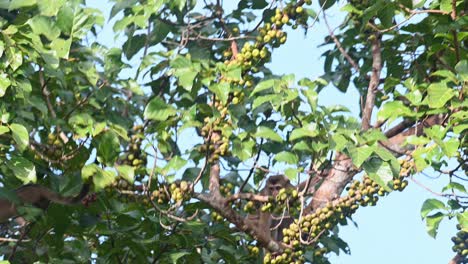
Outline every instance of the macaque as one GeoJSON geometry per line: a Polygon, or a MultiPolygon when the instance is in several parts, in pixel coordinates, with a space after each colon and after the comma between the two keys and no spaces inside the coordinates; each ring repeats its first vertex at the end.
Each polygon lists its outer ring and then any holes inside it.
{"type": "MultiPolygon", "coordinates": [[[[277,240],[281,240],[283,236],[282,232],[283,228],[289,226],[292,222],[292,220],[288,214],[285,214],[284,217],[280,216],[274,216],[269,212],[259,212],[259,226],[266,234],[270,235],[273,239],[277,240]],[[273,228],[276,227],[273,231],[269,228],[273,228]]],[[[261,190],[261,194],[275,197],[279,192],[282,188],[288,189],[289,188],[294,188],[287,177],[283,175],[275,175],[269,177],[265,183],[265,187],[261,190]]]]}
{"type": "MultiPolygon", "coordinates": [[[[79,194],[73,197],[64,197],[59,194],[40,185],[32,184],[25,185],[15,190],[17,197],[22,204],[29,204],[41,209],[45,211],[51,202],[66,205],[74,205],[80,203],[82,200],[88,193],[90,189],[90,184],[84,183],[82,188],[79,194]]],[[[21,204],[16,204],[9,200],[0,198],[0,223],[7,222],[11,218],[15,218],[15,220],[20,226],[24,226],[26,223],[25,219],[19,215],[17,209],[21,204]]]]}

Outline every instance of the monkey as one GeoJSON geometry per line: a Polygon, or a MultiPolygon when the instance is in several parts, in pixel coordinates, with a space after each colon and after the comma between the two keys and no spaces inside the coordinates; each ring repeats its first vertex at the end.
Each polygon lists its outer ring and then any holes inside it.
{"type": "MultiPolygon", "coordinates": [[[[46,210],[51,202],[66,205],[74,205],[80,203],[85,196],[90,192],[90,183],[84,183],[78,195],[71,197],[64,197],[57,193],[38,184],[29,184],[22,186],[15,190],[16,195],[21,203],[32,205],[43,210],[46,210]]],[[[20,216],[17,209],[22,204],[17,204],[7,199],[0,198],[0,223],[7,222],[9,218],[14,218],[18,225],[23,226],[26,224],[26,220],[20,216]]]]}
{"type": "MultiPolygon", "coordinates": [[[[259,226],[266,235],[276,240],[282,240],[283,236],[282,230],[291,224],[293,220],[288,214],[281,216],[275,217],[269,212],[260,212],[258,222],[259,220],[259,226]],[[271,230],[272,227],[275,230],[271,230]]],[[[295,188],[290,182],[288,178],[284,175],[275,175],[269,177],[266,181],[264,188],[259,193],[266,196],[271,196],[275,197],[279,192],[282,188],[288,189],[291,188],[295,188]]]]}

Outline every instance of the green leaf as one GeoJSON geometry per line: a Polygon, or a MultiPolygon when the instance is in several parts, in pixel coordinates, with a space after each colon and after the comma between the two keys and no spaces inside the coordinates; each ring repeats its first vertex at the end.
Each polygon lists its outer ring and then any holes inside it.
{"type": "Polygon", "coordinates": [[[253,149],[255,145],[255,141],[251,140],[245,141],[243,142],[239,140],[234,140],[233,143],[232,150],[233,156],[238,158],[242,161],[244,161],[252,157],[253,153],[253,149]]]}
{"type": "MultiPolygon", "coordinates": [[[[313,112],[317,107],[318,98],[318,94],[315,90],[314,91],[315,87],[314,85],[314,89],[311,88],[307,90],[303,91],[304,95],[305,95],[308,101],[308,103],[312,110],[313,112]]],[[[315,85],[315,83],[313,84],[315,85]]]]}
{"type": "Polygon", "coordinates": [[[444,203],[436,199],[427,199],[423,204],[421,210],[421,217],[422,219],[426,218],[428,214],[435,210],[445,210],[446,208],[444,203]]]}
{"type": "Polygon", "coordinates": [[[170,117],[176,115],[177,111],[176,110],[173,106],[169,105],[166,104],[161,98],[157,97],[154,97],[148,104],[145,109],[144,114],[144,118],[146,119],[160,121],[164,121],[168,119],[170,117]]]}
{"type": "Polygon", "coordinates": [[[279,162],[284,162],[288,164],[295,164],[297,165],[299,161],[299,158],[293,153],[287,151],[283,151],[277,154],[276,154],[274,159],[278,161],[279,162]]]}
{"type": "Polygon", "coordinates": [[[271,105],[276,105],[281,102],[282,102],[282,98],[280,94],[268,94],[270,95],[260,96],[256,97],[253,102],[252,105],[252,110],[254,110],[258,107],[265,103],[269,103],[271,105]]]}
{"type": "Polygon", "coordinates": [[[9,126],[12,132],[12,136],[14,140],[17,144],[19,150],[22,151],[28,146],[29,142],[29,137],[27,129],[22,125],[20,124],[16,124],[14,123],[9,126]]]}
{"type": "Polygon", "coordinates": [[[430,84],[427,91],[428,91],[427,104],[428,102],[429,107],[434,108],[440,108],[444,106],[454,95],[455,97],[455,91],[452,89],[448,88],[446,83],[434,83],[430,84]]]}
{"type": "Polygon", "coordinates": [[[11,85],[11,81],[6,73],[0,73],[0,97],[3,97],[5,95],[7,88],[11,85]]]}
{"type": "Polygon", "coordinates": [[[226,104],[228,99],[229,94],[231,87],[229,84],[230,83],[214,83],[208,87],[210,91],[212,91],[220,101],[224,104],[226,104]]]}
{"type": "Polygon", "coordinates": [[[257,138],[259,137],[262,138],[270,139],[270,140],[278,142],[283,142],[283,141],[280,135],[278,135],[275,131],[270,128],[263,126],[259,126],[254,136],[257,138]]]}
{"type": "Polygon", "coordinates": [[[12,170],[15,177],[22,181],[25,184],[32,182],[35,183],[37,179],[36,176],[36,170],[34,164],[28,160],[22,157],[16,156],[12,156],[11,158],[6,164],[9,169],[12,170]]]}
{"type": "Polygon", "coordinates": [[[301,128],[297,128],[292,131],[290,136],[290,140],[294,140],[305,137],[314,137],[318,136],[320,132],[316,123],[310,123],[305,125],[301,128]]]}
{"type": "Polygon", "coordinates": [[[0,126],[0,135],[1,135],[10,131],[10,129],[6,126],[0,126]]]}
{"type": "Polygon", "coordinates": [[[414,115],[414,112],[411,110],[400,101],[390,101],[392,102],[385,103],[380,110],[377,115],[378,122],[379,121],[383,121],[387,119],[388,119],[389,124],[390,123],[396,119],[399,118],[407,116],[410,117],[414,115]]]}
{"type": "Polygon", "coordinates": [[[60,30],[56,26],[49,17],[41,16],[35,16],[29,20],[28,23],[30,26],[33,32],[38,35],[44,35],[48,40],[52,41],[56,39],[60,34],[60,30]]]}
{"type": "Polygon", "coordinates": [[[162,170],[161,172],[163,175],[167,175],[170,171],[171,170],[178,171],[184,166],[187,164],[187,160],[184,159],[179,156],[174,156],[166,165],[162,170]]]}
{"type": "MultiPolygon", "coordinates": [[[[224,77],[235,81],[238,81],[242,79],[242,68],[237,64],[231,64],[233,65],[229,65],[224,69],[222,71],[224,77]]],[[[224,64],[221,65],[225,66],[224,64]]]]}
{"type": "Polygon", "coordinates": [[[456,182],[451,182],[441,190],[444,192],[448,190],[452,190],[452,189],[463,193],[467,193],[467,191],[464,185],[461,184],[456,182]]]}
{"type": "Polygon", "coordinates": [[[50,45],[51,49],[55,51],[58,57],[66,59],[68,59],[68,57],[70,49],[72,43],[72,39],[70,38],[66,40],[65,40],[61,38],[56,38],[58,39],[53,40],[50,45]]]}
{"type": "Polygon", "coordinates": [[[462,213],[457,214],[457,219],[461,226],[464,231],[468,232],[468,210],[466,210],[462,213]]]}
{"type": "Polygon", "coordinates": [[[466,60],[462,60],[456,64],[455,69],[461,78],[462,81],[467,81],[468,79],[468,60],[464,59],[466,60]]]}
{"type": "Polygon", "coordinates": [[[458,139],[456,138],[452,138],[448,140],[441,143],[441,146],[442,150],[447,157],[455,157],[458,153],[458,149],[460,145],[460,143],[458,139]]]}
{"type": "Polygon", "coordinates": [[[367,146],[363,146],[357,147],[352,146],[347,148],[349,156],[350,156],[352,160],[354,165],[359,168],[360,168],[363,163],[367,160],[374,151],[374,147],[367,146]]]}
{"type": "Polygon", "coordinates": [[[439,212],[426,218],[426,229],[429,235],[434,238],[436,237],[437,233],[440,223],[443,220],[444,216],[445,215],[439,212]]]}
{"type": "Polygon", "coordinates": [[[284,172],[284,173],[288,179],[292,181],[292,180],[296,180],[297,178],[297,176],[300,172],[300,170],[296,168],[287,168],[284,172]]]}
{"type": "Polygon", "coordinates": [[[382,187],[389,192],[391,191],[390,184],[390,183],[393,179],[394,172],[393,172],[391,167],[389,163],[387,162],[382,161],[381,159],[373,158],[363,163],[363,167],[368,176],[382,187]]]}
{"type": "Polygon", "coordinates": [[[37,2],[37,0],[12,0],[10,3],[9,7],[9,11],[17,9],[24,7],[35,5],[37,2]]]}
{"type": "Polygon", "coordinates": [[[93,181],[95,191],[99,191],[110,185],[114,182],[116,177],[116,173],[112,171],[106,171],[102,169],[96,164],[91,164],[84,166],[82,169],[82,178],[86,180],[87,179],[91,177],[93,181]]]}
{"type": "Polygon", "coordinates": [[[173,264],[175,264],[179,262],[177,261],[187,255],[190,255],[191,253],[187,251],[184,251],[180,252],[170,253],[170,255],[169,256],[173,264]]]}
{"type": "Polygon", "coordinates": [[[147,44],[147,35],[145,34],[138,34],[140,35],[135,35],[127,39],[122,47],[125,55],[128,60],[131,60],[133,56],[139,52],[145,45],[146,42],[147,44]]]}
{"type": "Polygon", "coordinates": [[[116,167],[118,174],[118,176],[121,177],[130,183],[134,184],[133,183],[135,178],[135,167],[127,165],[120,165],[116,167]]]}
{"type": "Polygon", "coordinates": [[[427,138],[422,136],[411,135],[406,138],[406,142],[409,144],[416,145],[424,145],[429,143],[431,141],[427,138]]]}
{"type": "Polygon", "coordinates": [[[174,74],[177,78],[178,76],[178,81],[181,86],[188,91],[192,90],[193,83],[200,70],[200,68],[199,64],[194,63],[188,58],[181,56],[177,56],[175,59],[170,62],[170,66],[174,69],[174,74]]]}
{"type": "Polygon", "coordinates": [[[42,1],[42,0],[37,2],[39,10],[41,15],[48,16],[56,16],[60,8],[66,1],[67,0],[60,0],[46,1],[42,1]]]}
{"type": "Polygon", "coordinates": [[[77,136],[81,138],[86,137],[87,134],[92,134],[93,132],[93,127],[94,121],[92,117],[88,114],[86,113],[77,113],[70,118],[68,122],[77,136]]]}
{"type": "Polygon", "coordinates": [[[250,97],[252,97],[256,94],[267,89],[272,88],[275,82],[275,79],[270,79],[268,80],[262,81],[258,83],[250,95],[250,97]]]}
{"type": "Polygon", "coordinates": [[[110,131],[107,131],[99,137],[95,138],[97,142],[97,154],[98,158],[101,158],[101,162],[109,165],[113,164],[116,160],[119,154],[120,150],[120,143],[117,136],[114,132],[109,130],[110,131]]]}

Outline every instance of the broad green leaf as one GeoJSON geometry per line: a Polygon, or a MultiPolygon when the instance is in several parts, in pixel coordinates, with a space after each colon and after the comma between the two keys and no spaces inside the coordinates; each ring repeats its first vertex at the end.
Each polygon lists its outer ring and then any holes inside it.
{"type": "Polygon", "coordinates": [[[123,127],[117,124],[112,123],[110,124],[109,125],[110,129],[111,129],[119,136],[126,141],[130,140],[127,134],[127,130],[123,127]]]}
{"type": "Polygon", "coordinates": [[[60,34],[60,29],[56,27],[56,26],[49,17],[41,16],[35,16],[29,20],[28,23],[30,26],[33,32],[38,35],[44,35],[48,40],[52,41],[56,39],[60,34]]]}
{"type": "Polygon", "coordinates": [[[174,76],[178,77],[178,81],[181,86],[188,91],[192,90],[193,83],[200,70],[200,64],[194,63],[188,58],[182,56],[178,56],[170,62],[170,66],[174,69],[174,76]]]}
{"type": "Polygon", "coordinates": [[[348,152],[348,154],[351,158],[353,162],[353,163],[356,167],[360,168],[363,163],[367,160],[374,151],[375,148],[370,146],[364,146],[356,147],[352,146],[347,148],[348,152]]]}
{"type": "Polygon", "coordinates": [[[252,106],[252,110],[254,110],[258,107],[265,103],[269,103],[271,105],[277,105],[281,103],[282,101],[282,96],[279,94],[268,94],[270,95],[260,96],[256,97],[253,102],[252,106]]]}
{"type": "MultiPolygon", "coordinates": [[[[178,263],[178,260],[184,257],[185,256],[189,255],[192,253],[187,251],[186,251],[183,251],[179,252],[170,253],[170,255],[169,255],[172,262],[174,264],[178,263]]],[[[181,0],[177,0],[177,1],[181,1],[181,0]]],[[[185,0],[183,0],[183,1],[187,1],[185,0]]]]}
{"type": "Polygon", "coordinates": [[[110,165],[114,163],[118,156],[120,151],[120,143],[117,136],[113,131],[109,130],[96,139],[97,149],[97,154],[98,158],[100,158],[102,163],[110,165]]]}
{"type": "Polygon", "coordinates": [[[460,145],[460,141],[456,138],[452,138],[448,140],[441,143],[441,147],[444,153],[447,157],[455,157],[458,153],[458,149],[460,145]]]}
{"type": "Polygon", "coordinates": [[[262,81],[257,84],[254,89],[250,95],[250,97],[252,97],[256,94],[267,89],[272,88],[275,82],[275,80],[274,79],[270,79],[268,80],[262,81]]]}
{"type": "Polygon", "coordinates": [[[19,150],[22,151],[28,146],[29,142],[29,135],[27,130],[23,125],[14,123],[9,126],[12,132],[12,136],[14,140],[17,144],[19,150]]]}
{"type": "Polygon", "coordinates": [[[464,59],[466,60],[462,60],[456,64],[455,69],[460,76],[462,81],[467,81],[468,79],[468,60],[464,59]]]}
{"type": "Polygon", "coordinates": [[[299,158],[293,153],[287,151],[283,151],[277,154],[276,154],[274,159],[279,162],[284,162],[288,164],[293,164],[297,165],[299,161],[299,158]]]}
{"type": "Polygon", "coordinates": [[[160,121],[164,121],[168,119],[170,117],[176,115],[177,111],[176,110],[173,106],[166,104],[161,98],[157,97],[154,97],[148,104],[145,109],[144,114],[144,118],[146,119],[160,121]]]}
{"type": "Polygon", "coordinates": [[[422,92],[417,89],[413,91],[411,91],[404,95],[411,103],[413,105],[418,106],[420,105],[423,98],[422,92]]]}
{"type": "Polygon", "coordinates": [[[184,166],[187,164],[187,160],[184,159],[179,156],[174,156],[166,165],[161,171],[162,174],[164,175],[168,174],[171,170],[178,171],[184,166]]]}
{"type": "Polygon", "coordinates": [[[131,37],[126,40],[122,48],[127,59],[130,60],[144,47],[147,42],[148,38],[146,34],[139,34],[131,37]]]}
{"type": "Polygon", "coordinates": [[[464,185],[461,184],[456,182],[451,182],[441,190],[444,192],[448,190],[453,190],[451,189],[464,193],[468,193],[464,185]]]}
{"type": "Polygon", "coordinates": [[[48,16],[56,16],[60,8],[66,1],[67,0],[62,0],[44,1],[41,0],[37,2],[39,10],[41,15],[48,16]]]}
{"type": "MultiPolygon", "coordinates": [[[[222,70],[223,77],[236,81],[238,81],[242,79],[242,68],[237,64],[234,64],[226,66],[226,68],[222,70]]],[[[225,65],[223,64],[222,64],[223,66],[225,65]]]]}
{"type": "Polygon", "coordinates": [[[390,193],[391,189],[389,185],[390,183],[393,179],[394,174],[391,167],[389,163],[376,158],[373,158],[363,163],[363,167],[368,176],[382,187],[390,193]]]}
{"type": "Polygon", "coordinates": [[[239,140],[235,140],[233,141],[232,150],[233,156],[238,158],[242,161],[244,161],[252,157],[253,153],[253,149],[256,143],[252,140],[244,141],[244,142],[239,140]]]}
{"type": "Polygon", "coordinates": [[[1,135],[10,131],[10,129],[6,126],[1,126],[0,124],[0,135],[1,135]]]}
{"type": "Polygon", "coordinates": [[[290,136],[290,140],[294,140],[305,137],[317,137],[315,136],[319,135],[320,131],[316,123],[310,123],[305,125],[301,128],[297,128],[292,131],[290,136]]]}
{"type": "Polygon", "coordinates": [[[455,75],[452,71],[446,70],[439,70],[431,74],[431,76],[436,76],[443,77],[455,83],[456,85],[458,82],[458,81],[455,75]]]}
{"type": "Polygon", "coordinates": [[[230,83],[215,83],[209,86],[209,90],[213,92],[220,101],[224,104],[226,104],[229,96],[229,94],[231,87],[229,84],[230,83]]]}
{"type": "Polygon", "coordinates": [[[68,122],[73,129],[75,133],[75,137],[81,138],[86,137],[87,134],[92,134],[93,132],[93,127],[94,121],[92,117],[89,114],[85,113],[77,113],[70,118],[68,122]]]}
{"type": "Polygon", "coordinates": [[[460,224],[462,228],[462,230],[466,230],[464,231],[468,232],[468,211],[466,210],[462,213],[457,214],[457,219],[460,224]]]}
{"type": "Polygon", "coordinates": [[[428,88],[428,93],[427,102],[430,108],[440,108],[444,106],[454,95],[455,97],[455,92],[454,90],[447,87],[446,83],[431,83],[428,88]]]}
{"type": "Polygon", "coordinates": [[[116,166],[117,171],[119,176],[121,177],[130,183],[134,184],[133,183],[135,178],[135,169],[133,166],[125,165],[118,165],[120,166],[116,166]]]}
{"type": "Polygon", "coordinates": [[[33,163],[26,159],[22,157],[16,156],[12,156],[11,158],[6,164],[9,169],[12,170],[15,177],[22,181],[24,184],[31,183],[31,182],[35,183],[37,179],[36,176],[36,169],[33,163]]]}
{"type": "Polygon", "coordinates": [[[9,66],[13,71],[16,71],[23,63],[23,56],[22,52],[18,49],[11,47],[6,50],[6,55],[8,60],[9,66]]]}
{"type": "Polygon", "coordinates": [[[406,138],[406,142],[412,145],[424,145],[429,143],[431,141],[428,138],[421,136],[412,135],[406,138]]]}
{"type": "Polygon", "coordinates": [[[444,203],[436,199],[427,199],[423,204],[421,210],[421,218],[423,219],[427,217],[432,211],[437,210],[445,210],[446,208],[444,203]]]}
{"type": "Polygon", "coordinates": [[[257,137],[264,138],[274,141],[278,142],[282,142],[283,141],[280,135],[278,135],[275,131],[270,128],[263,126],[259,126],[256,131],[255,135],[253,136],[257,137]]]}
{"type": "Polygon", "coordinates": [[[411,110],[400,101],[392,101],[384,104],[380,110],[377,115],[377,119],[380,121],[384,121],[384,120],[388,119],[389,124],[390,123],[396,119],[399,118],[407,116],[410,117],[414,115],[414,112],[411,110]]]}
{"type": "Polygon", "coordinates": [[[17,9],[24,7],[35,5],[37,2],[37,0],[12,0],[10,3],[9,7],[9,11],[17,9]]]}
{"type": "Polygon", "coordinates": [[[287,177],[288,179],[292,181],[297,179],[297,175],[299,174],[300,170],[296,168],[287,168],[284,172],[284,173],[287,177]]]}
{"type": "Polygon", "coordinates": [[[330,139],[330,147],[337,151],[342,151],[344,148],[348,143],[349,142],[347,138],[341,134],[333,134],[331,138],[330,139]]]}
{"type": "Polygon", "coordinates": [[[444,214],[440,213],[440,212],[433,215],[429,216],[426,217],[426,229],[429,235],[434,238],[436,237],[437,233],[440,223],[443,220],[444,216],[444,214]]]}
{"type": "Polygon", "coordinates": [[[5,95],[7,88],[11,85],[11,81],[6,73],[0,73],[0,97],[3,97],[5,95]]]}
{"type": "Polygon", "coordinates": [[[310,107],[311,107],[312,111],[316,111],[315,110],[317,107],[318,98],[318,94],[315,90],[314,91],[315,87],[314,85],[314,89],[312,88],[309,89],[304,91],[303,92],[306,97],[310,107]]]}
{"type": "Polygon", "coordinates": [[[72,41],[72,38],[65,40],[61,38],[56,38],[58,39],[53,40],[50,45],[51,49],[55,51],[58,57],[68,59],[68,57],[72,41]]]}

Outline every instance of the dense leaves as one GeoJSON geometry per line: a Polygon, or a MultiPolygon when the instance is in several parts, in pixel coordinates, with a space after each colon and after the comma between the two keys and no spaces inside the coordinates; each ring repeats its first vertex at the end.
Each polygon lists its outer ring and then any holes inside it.
{"type": "MultiPolygon", "coordinates": [[[[0,0],[0,197],[15,200],[11,190],[25,183],[39,183],[65,195],[73,195],[85,180],[92,181],[94,193],[79,206],[51,205],[45,213],[30,205],[21,206],[21,214],[35,224],[27,227],[25,236],[21,236],[13,223],[6,223],[0,231],[6,242],[0,241],[0,256],[15,263],[44,262],[148,263],[303,263],[328,263],[329,254],[350,253],[348,246],[339,236],[339,225],[346,225],[360,206],[371,206],[393,191],[403,191],[410,180],[420,173],[437,172],[449,183],[422,205],[421,214],[430,236],[436,237],[439,225],[444,219],[457,218],[459,231],[454,238],[456,260],[463,259],[468,253],[464,240],[468,231],[468,194],[463,182],[467,180],[468,74],[466,19],[463,1],[346,1],[264,1],[242,0],[228,8],[218,1],[166,0],[113,0],[108,23],[100,11],[89,7],[82,0],[64,1],[0,0]],[[269,69],[272,53],[287,42],[288,33],[320,25],[329,8],[341,8],[346,16],[339,28],[324,39],[324,74],[316,79],[298,79],[292,74],[278,76],[269,69]],[[361,109],[355,113],[340,105],[322,106],[318,99],[324,87],[334,87],[344,93],[357,88],[361,109]],[[273,194],[262,191],[263,184],[274,171],[284,173],[296,186],[273,194]],[[123,46],[107,47],[101,44],[101,26],[111,22],[116,38],[123,41],[123,46]],[[271,226],[277,236],[270,236],[270,226],[262,226],[254,216],[271,214],[288,224],[271,226]]],[[[290,55],[291,62],[305,50],[290,55]]]]}

